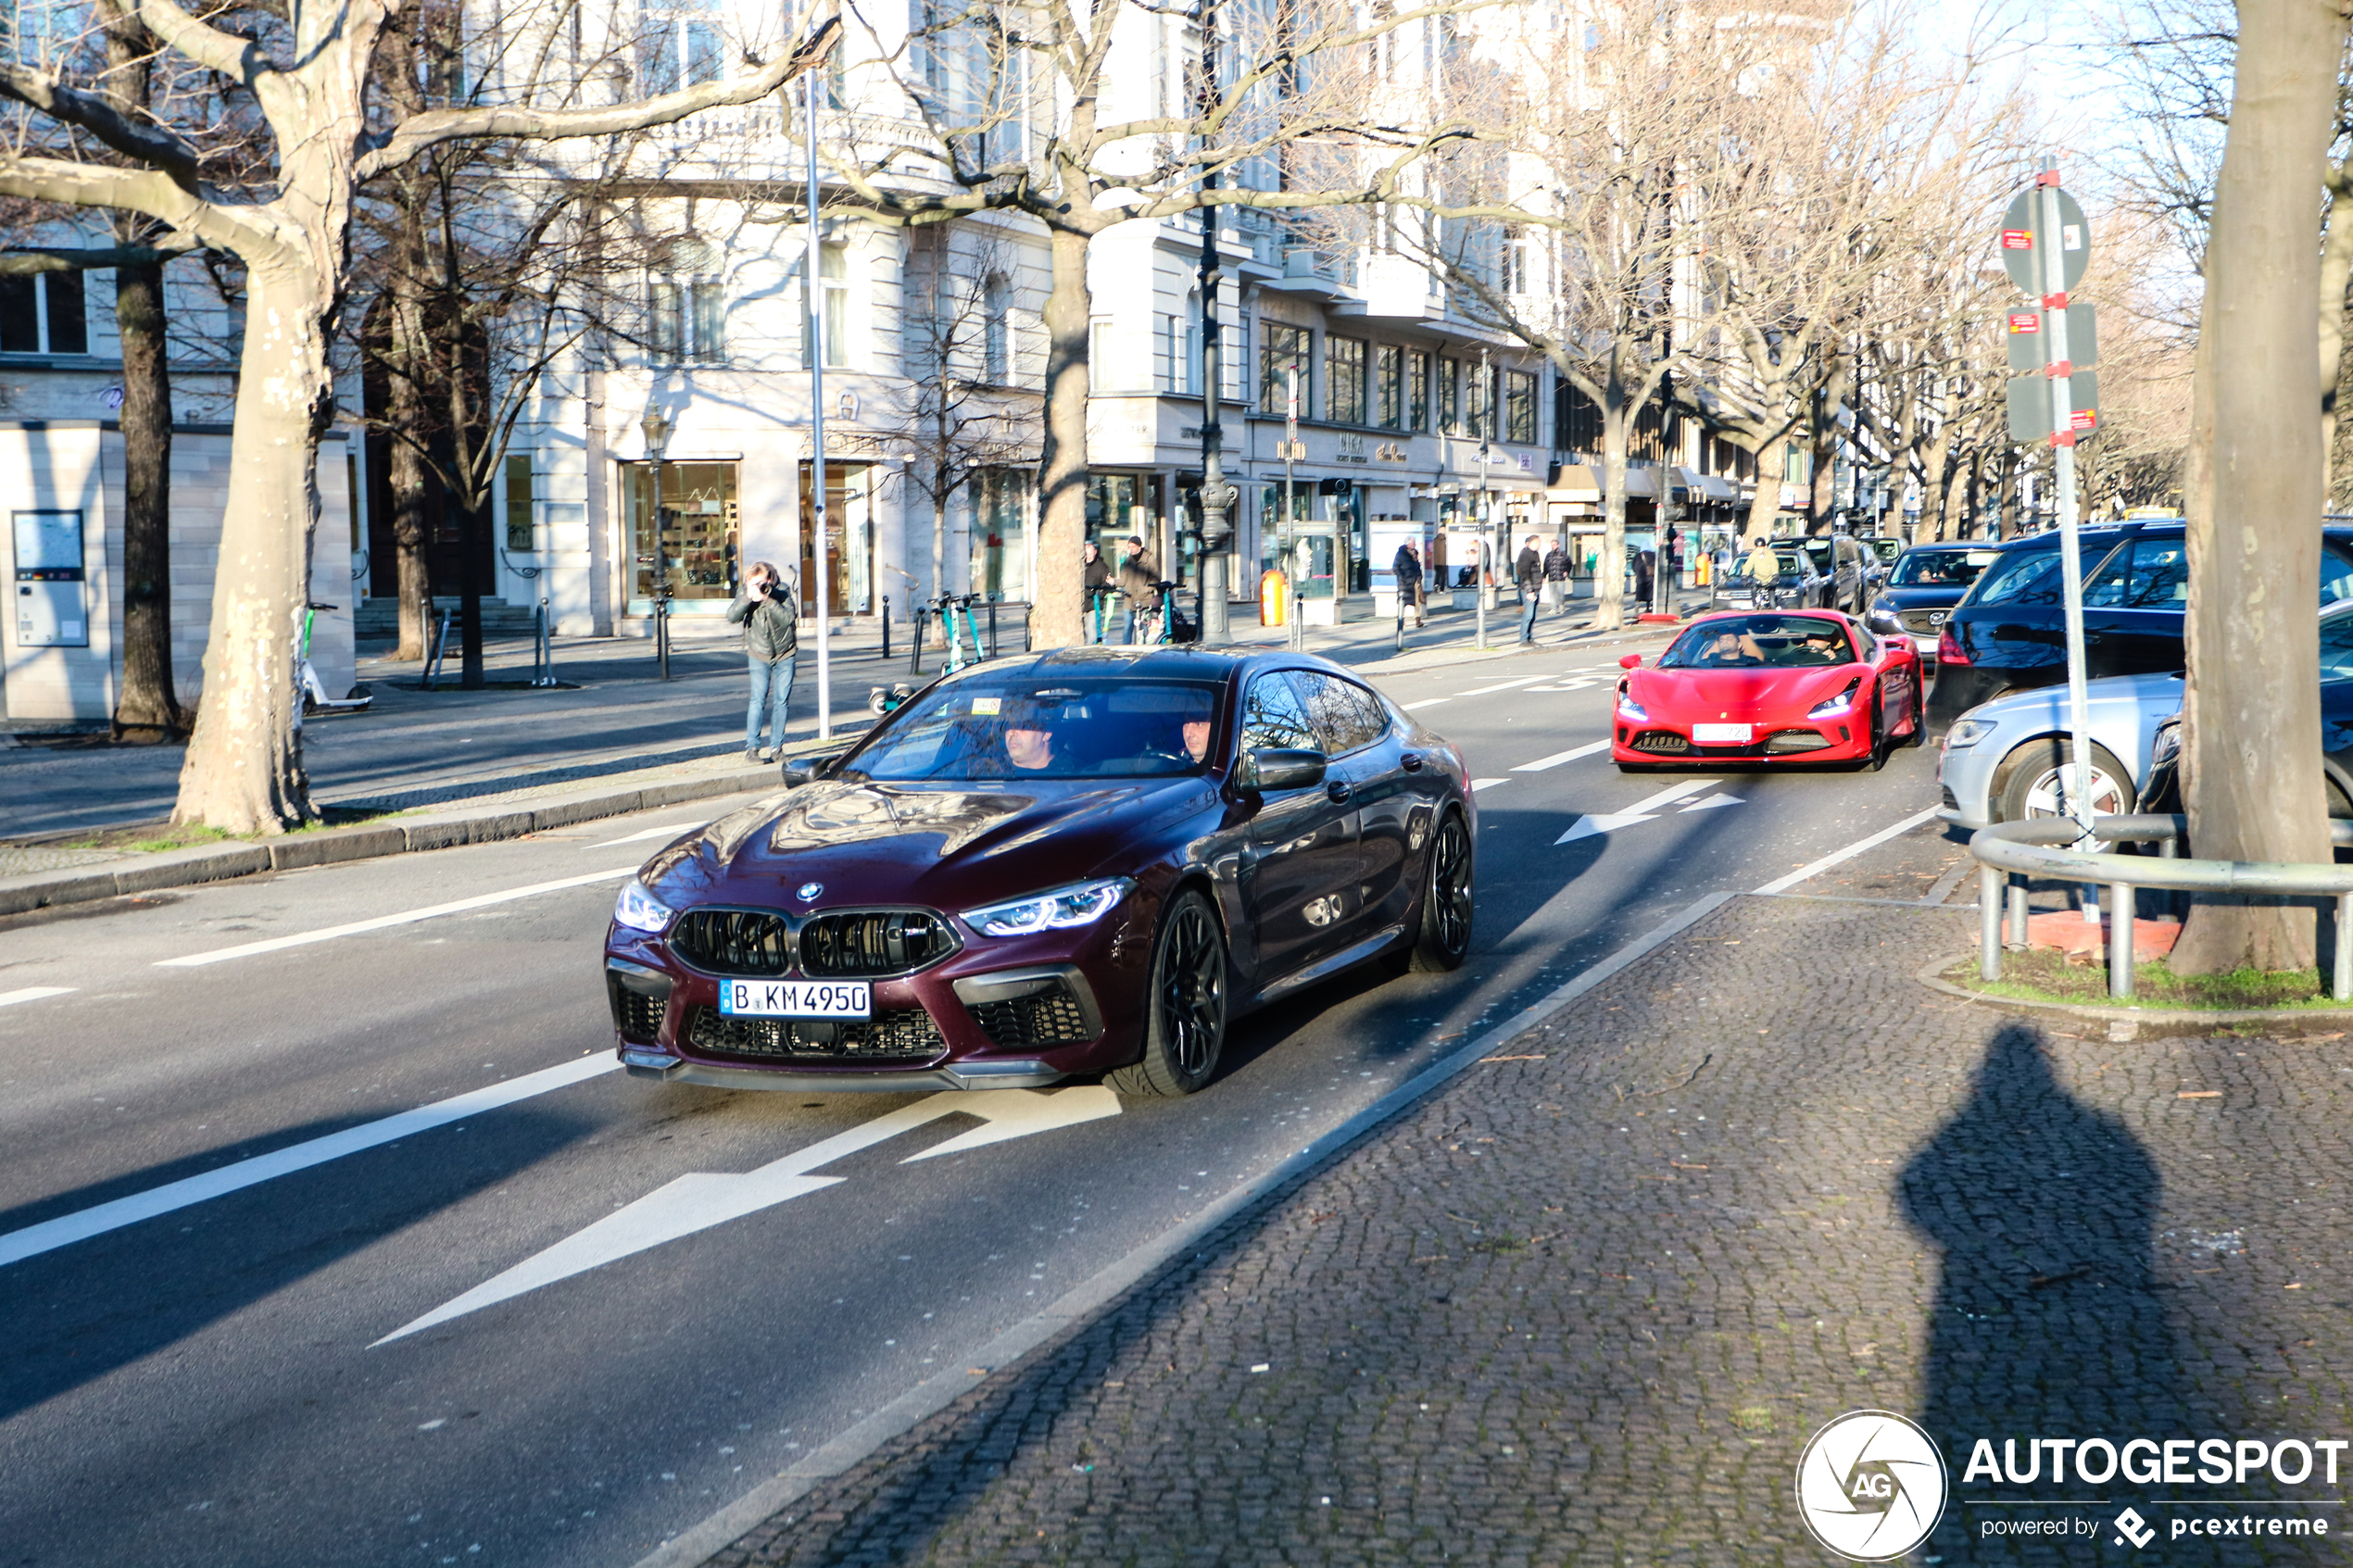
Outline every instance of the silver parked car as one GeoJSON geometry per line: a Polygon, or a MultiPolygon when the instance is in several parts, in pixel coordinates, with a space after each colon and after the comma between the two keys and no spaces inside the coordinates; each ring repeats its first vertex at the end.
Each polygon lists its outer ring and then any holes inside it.
{"type": "MultiPolygon", "coordinates": [[[[2067,687],[2061,684],[2009,694],[1968,710],[1947,729],[1938,764],[1942,797],[1939,816],[1970,829],[2032,817],[2066,814],[2058,776],[2070,721],[2067,687]]],[[[2087,684],[2092,803],[2095,815],[2131,812],[2149,771],[2152,749],[2160,725],[2182,709],[2183,676],[2175,673],[2110,677],[2087,684]]]]}

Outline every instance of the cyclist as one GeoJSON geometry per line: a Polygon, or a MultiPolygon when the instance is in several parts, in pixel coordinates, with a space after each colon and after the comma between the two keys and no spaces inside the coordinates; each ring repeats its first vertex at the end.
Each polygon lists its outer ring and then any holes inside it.
{"type": "Polygon", "coordinates": [[[1083,550],[1083,591],[1090,641],[1101,641],[1101,621],[1103,612],[1103,602],[1110,591],[1112,581],[1111,564],[1104,560],[1095,541],[1088,540],[1083,550]]]}
{"type": "Polygon", "coordinates": [[[1155,590],[1158,578],[1156,564],[1145,554],[1142,537],[1131,533],[1125,543],[1125,552],[1118,571],[1118,585],[1128,597],[1128,618],[1126,642],[1135,644],[1142,622],[1157,597],[1155,590]]]}

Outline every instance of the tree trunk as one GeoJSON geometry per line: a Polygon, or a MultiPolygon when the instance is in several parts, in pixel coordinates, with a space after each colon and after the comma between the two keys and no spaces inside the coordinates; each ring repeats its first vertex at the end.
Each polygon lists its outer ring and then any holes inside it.
{"type": "Polygon", "coordinates": [[[2353,159],[2329,170],[2324,240],[2320,268],[2318,364],[2322,389],[2320,431],[2323,508],[2334,494],[2335,431],[2338,420],[2338,397],[2345,345],[2344,326],[2348,285],[2353,285],[2353,159]]]}
{"type": "Polygon", "coordinates": [[[1768,471],[1760,456],[1757,467],[1757,476],[1749,505],[1747,537],[1749,542],[1770,537],[1780,510],[1780,488],[1779,480],[1768,481],[1768,471]]]}
{"type": "Polygon", "coordinates": [[[1602,552],[1594,575],[1595,630],[1614,629],[1625,624],[1624,608],[1626,566],[1626,488],[1629,451],[1629,429],[1632,415],[1622,382],[1613,376],[1599,402],[1603,418],[1604,455],[1604,526],[1602,552]]]}
{"type": "Polygon", "coordinates": [[[302,761],[299,696],[296,668],[299,623],[307,602],[309,546],[320,509],[315,470],[318,440],[333,407],[324,325],[334,301],[333,283],[295,257],[249,259],[247,323],[240,359],[240,386],[199,712],[181,776],[173,822],[206,824],[228,833],[274,834],[315,819],[302,761]]]}
{"type": "Polygon", "coordinates": [[[428,435],[427,405],[420,377],[427,352],[420,314],[411,300],[396,297],[393,306],[387,385],[387,418],[390,424],[388,488],[390,493],[398,607],[398,643],[393,655],[396,659],[423,659],[428,653],[433,616],[430,558],[430,469],[422,453],[428,435]]]}
{"type": "Polygon", "coordinates": [[[448,500],[458,512],[460,557],[459,568],[461,653],[459,687],[476,691],[485,686],[482,618],[482,602],[484,588],[483,558],[486,553],[487,505],[478,498],[452,495],[448,500]]]}
{"type": "MultiPolygon", "coordinates": [[[[935,596],[944,595],[948,508],[946,486],[936,470],[932,496],[932,558],[931,567],[932,591],[935,596]]],[[[944,620],[936,621],[931,629],[930,646],[945,646],[944,620]]]]}
{"type": "Polygon", "coordinates": [[[161,265],[117,269],[117,315],[123,363],[123,398],[120,423],[124,445],[124,609],[122,688],[113,722],[116,738],[147,744],[177,738],[186,724],[176,698],[171,648],[170,495],[171,408],[165,336],[161,265]]]}
{"type": "MultiPolygon", "coordinates": [[[[2187,620],[2183,771],[2192,847],[2200,859],[2325,864],[2332,860],[2321,760],[2317,604],[2320,559],[2320,369],[2311,336],[2322,260],[2313,232],[2313,196],[2322,187],[2347,24],[2332,0],[2242,0],[2231,117],[2208,250],[2185,495],[2190,594],[2187,620]]],[[[2171,962],[2184,974],[2310,968],[2316,961],[2314,917],[2309,905],[2194,901],[2171,962]]]]}
{"type": "Polygon", "coordinates": [[[1040,470],[1040,519],[1038,546],[1038,582],[1033,584],[1033,646],[1039,650],[1083,644],[1082,561],[1088,480],[1087,433],[1088,384],[1088,351],[1091,297],[1087,276],[1088,237],[1083,233],[1059,229],[1051,231],[1051,289],[1042,316],[1048,338],[1046,408],[1040,470]]]}

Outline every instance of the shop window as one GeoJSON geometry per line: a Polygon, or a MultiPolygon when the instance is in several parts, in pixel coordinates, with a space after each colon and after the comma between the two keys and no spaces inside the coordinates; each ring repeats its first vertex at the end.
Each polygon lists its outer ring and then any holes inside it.
{"type": "Polygon", "coordinates": [[[1406,357],[1407,428],[1417,433],[1429,430],[1429,392],[1430,357],[1422,350],[1408,350],[1406,357]]]}
{"type": "Polygon", "coordinates": [[[1327,335],[1326,341],[1326,414],[1329,421],[1359,425],[1366,422],[1366,344],[1361,340],[1327,335]]]}
{"type": "Polygon", "coordinates": [[[528,455],[510,454],[505,460],[506,489],[505,503],[505,547],[510,551],[529,551],[535,547],[534,513],[535,495],[532,459],[528,455]]]}
{"type": "Polygon", "coordinates": [[[1403,428],[1405,388],[1405,351],[1399,345],[1380,345],[1376,351],[1376,421],[1381,428],[1394,430],[1403,428]]]}
{"type": "Polygon", "coordinates": [[[967,485],[967,502],[972,521],[968,591],[990,600],[1024,600],[1030,597],[1027,571],[1026,506],[1029,475],[1020,470],[989,470],[975,477],[967,485]]]}
{"type": "Polygon", "coordinates": [[[1302,415],[1309,404],[1312,335],[1308,329],[1270,321],[1260,322],[1260,401],[1263,413],[1280,416],[1286,413],[1290,372],[1296,370],[1302,415]]]}
{"type": "Polygon", "coordinates": [[[1533,445],[1537,440],[1537,376],[1529,372],[1508,370],[1504,372],[1504,439],[1510,442],[1533,445]]]}
{"type": "MultiPolygon", "coordinates": [[[[666,462],[661,465],[661,549],[672,595],[678,601],[732,599],[739,573],[736,466],[732,463],[666,462]]],[[[650,600],[656,578],[656,545],[653,498],[654,463],[625,464],[626,494],[634,567],[632,597],[650,600]]]]}

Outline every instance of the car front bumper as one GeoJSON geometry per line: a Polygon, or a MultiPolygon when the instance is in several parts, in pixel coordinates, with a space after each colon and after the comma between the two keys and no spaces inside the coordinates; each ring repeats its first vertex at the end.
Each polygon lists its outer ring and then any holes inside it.
{"type": "Polygon", "coordinates": [[[1703,767],[1730,762],[1818,763],[1856,761],[1869,756],[1869,728],[1858,712],[1843,721],[1798,719],[1785,722],[1759,722],[1751,727],[1759,738],[1747,745],[1703,745],[1692,742],[1689,726],[1648,721],[1637,723],[1621,717],[1614,719],[1612,759],[1618,763],[1680,764],[1703,767]],[[1817,737],[1821,744],[1806,746],[1795,739],[1802,736],[1817,737]]]}
{"type": "Polygon", "coordinates": [[[2011,743],[1996,731],[1966,746],[1940,746],[1938,763],[1940,799],[1937,814],[1944,821],[1970,830],[1993,825],[1992,784],[2002,759],[2007,755],[2011,743]]]}

